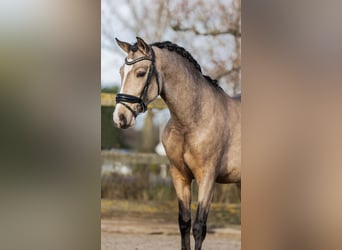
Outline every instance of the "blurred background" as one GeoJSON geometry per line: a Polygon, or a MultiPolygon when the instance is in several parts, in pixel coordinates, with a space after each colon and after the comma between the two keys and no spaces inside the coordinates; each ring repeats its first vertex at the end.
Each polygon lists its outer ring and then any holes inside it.
{"type": "Polygon", "coordinates": [[[101,72],[100,47],[100,2],[93,1],[86,4],[82,1],[3,0],[0,4],[0,110],[1,115],[0,130],[0,204],[0,249],[96,249],[100,244],[99,212],[100,208],[100,119],[100,76],[101,72]]]}

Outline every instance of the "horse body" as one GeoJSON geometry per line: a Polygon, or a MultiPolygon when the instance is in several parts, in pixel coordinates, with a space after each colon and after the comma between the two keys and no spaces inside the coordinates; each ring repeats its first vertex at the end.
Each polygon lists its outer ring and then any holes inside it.
{"type": "MultiPolygon", "coordinates": [[[[196,181],[201,180],[209,171],[213,171],[214,180],[220,183],[240,182],[240,168],[241,164],[240,145],[241,136],[240,115],[240,101],[232,99],[220,89],[209,84],[206,79],[202,76],[183,59],[184,63],[178,58],[178,63],[167,68],[163,69],[164,81],[163,89],[161,95],[169,108],[171,117],[164,131],[162,139],[168,158],[174,162],[178,162],[181,160],[186,167],[182,167],[175,164],[177,168],[185,173],[189,172],[196,181]],[[174,73],[186,70],[187,74],[174,73]],[[197,75],[194,79],[186,75],[197,75]]],[[[163,60],[170,61],[171,56],[180,56],[172,52],[164,51],[157,48],[155,50],[158,56],[158,63],[163,64],[163,60]]]]}
{"type": "MultiPolygon", "coordinates": [[[[138,58],[147,55],[152,49],[156,59],[154,65],[157,73],[154,80],[154,85],[158,85],[158,94],[155,87],[147,91],[148,98],[140,97],[148,102],[160,94],[169,108],[171,117],[167,124],[163,133],[162,140],[167,155],[170,161],[170,172],[177,195],[179,206],[179,225],[182,238],[182,249],[190,249],[191,209],[191,183],[194,178],[198,185],[198,206],[195,220],[193,226],[193,235],[195,239],[195,249],[199,250],[206,235],[206,223],[210,205],[213,195],[215,182],[222,183],[237,183],[240,188],[241,176],[240,172],[241,160],[241,134],[240,101],[230,97],[210,79],[202,75],[197,66],[192,60],[185,52],[180,53],[157,46],[148,47],[143,40],[138,40],[136,52],[138,58]]],[[[117,124],[122,124],[122,116],[131,114],[130,110],[139,110],[133,105],[126,108],[121,104],[119,109],[115,109],[114,118],[117,124]]],[[[121,48],[129,45],[118,42],[121,48]]],[[[125,117],[125,121],[131,121],[130,117],[125,117]]],[[[129,77],[126,70],[125,78],[129,77]]],[[[128,53],[132,53],[127,49],[128,53]]]]}
{"type": "MultiPolygon", "coordinates": [[[[196,244],[195,249],[200,249],[206,233],[206,221],[209,210],[210,203],[212,199],[215,182],[225,183],[240,182],[240,168],[241,164],[240,145],[241,130],[240,121],[240,101],[232,99],[221,90],[208,84],[207,80],[200,76],[193,78],[181,75],[179,77],[168,73],[167,67],[164,72],[172,77],[164,79],[165,83],[161,95],[171,111],[171,117],[163,133],[162,141],[171,164],[170,171],[180,204],[179,222],[183,240],[183,249],[189,249],[191,220],[190,212],[191,196],[191,181],[195,178],[199,189],[197,214],[193,229],[196,244]]],[[[171,71],[191,71],[187,66],[188,62],[177,63],[171,71]]],[[[187,72],[191,75],[194,74],[198,75],[198,72],[187,72]]]]}

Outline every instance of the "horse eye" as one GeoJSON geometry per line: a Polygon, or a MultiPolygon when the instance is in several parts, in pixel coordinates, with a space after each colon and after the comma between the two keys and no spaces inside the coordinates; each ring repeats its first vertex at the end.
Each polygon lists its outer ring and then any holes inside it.
{"type": "Polygon", "coordinates": [[[144,77],[145,75],[147,73],[142,71],[137,73],[137,77],[144,77]]]}

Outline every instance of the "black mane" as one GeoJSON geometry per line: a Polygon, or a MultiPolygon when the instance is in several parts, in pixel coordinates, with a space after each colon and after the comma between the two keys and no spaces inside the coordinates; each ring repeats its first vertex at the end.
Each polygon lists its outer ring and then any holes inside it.
{"type": "MultiPolygon", "coordinates": [[[[168,49],[169,51],[173,51],[185,58],[192,64],[193,64],[196,69],[203,75],[205,79],[215,87],[221,89],[219,85],[217,80],[212,79],[210,76],[202,74],[201,66],[198,63],[189,52],[182,47],[179,46],[169,41],[166,41],[162,42],[156,42],[149,45],[151,46],[155,46],[161,49],[168,49]]],[[[138,48],[137,47],[137,43],[136,43],[132,45],[131,50],[134,52],[136,52],[138,48]]]]}

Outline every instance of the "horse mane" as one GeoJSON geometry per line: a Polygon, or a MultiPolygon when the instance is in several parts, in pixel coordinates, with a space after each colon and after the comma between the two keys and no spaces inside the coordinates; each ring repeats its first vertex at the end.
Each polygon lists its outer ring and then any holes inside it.
{"type": "MultiPolygon", "coordinates": [[[[163,42],[156,42],[149,45],[151,46],[155,46],[161,49],[167,49],[172,52],[173,51],[185,58],[201,73],[205,79],[215,87],[221,90],[223,89],[219,86],[219,85],[217,80],[213,79],[209,76],[207,75],[203,75],[201,67],[198,63],[188,51],[182,47],[169,41],[165,41],[163,42]]],[[[137,51],[137,43],[136,43],[132,45],[131,49],[133,52],[137,51]]]]}

